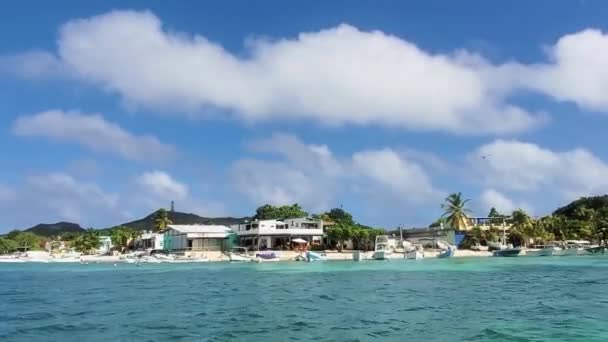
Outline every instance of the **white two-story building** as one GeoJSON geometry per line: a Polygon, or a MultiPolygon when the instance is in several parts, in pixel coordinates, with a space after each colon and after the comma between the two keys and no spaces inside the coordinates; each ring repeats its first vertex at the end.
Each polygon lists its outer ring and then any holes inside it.
{"type": "Polygon", "coordinates": [[[307,241],[309,245],[320,245],[323,237],[323,221],[307,218],[292,218],[294,219],[276,220],[258,220],[232,225],[231,229],[238,235],[239,245],[259,250],[268,249],[289,249],[294,247],[292,241],[297,238],[307,241]]]}

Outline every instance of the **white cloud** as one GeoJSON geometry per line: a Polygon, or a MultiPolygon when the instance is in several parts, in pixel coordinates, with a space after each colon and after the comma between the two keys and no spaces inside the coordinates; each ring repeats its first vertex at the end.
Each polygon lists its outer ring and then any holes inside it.
{"type": "Polygon", "coordinates": [[[442,192],[434,188],[430,179],[420,165],[406,159],[390,149],[384,149],[380,150],[373,150],[358,152],[352,156],[353,164],[353,168],[356,173],[379,185],[382,191],[389,192],[396,194],[407,202],[413,203],[422,202],[427,202],[432,199],[438,199],[444,196],[442,192]]]}
{"type": "Polygon", "coordinates": [[[134,197],[138,203],[148,211],[155,210],[162,207],[167,208],[171,201],[175,201],[176,210],[182,212],[188,212],[203,216],[213,216],[224,215],[228,212],[223,204],[215,200],[202,200],[197,196],[201,194],[191,194],[190,187],[186,184],[175,179],[168,173],[159,170],[144,172],[137,176],[134,181],[137,186],[141,191],[134,197]]]}
{"type": "Polygon", "coordinates": [[[156,138],[152,136],[141,136],[133,135],[116,124],[106,121],[100,114],[84,114],[74,111],[66,112],[59,110],[49,110],[32,115],[19,117],[14,124],[14,133],[20,136],[39,136],[59,141],[79,143],[92,151],[112,153],[130,160],[164,160],[172,157],[175,152],[173,147],[162,143],[156,138]]]}
{"type": "Polygon", "coordinates": [[[530,66],[523,77],[526,79],[521,82],[532,88],[548,94],[560,101],[569,101],[577,103],[580,107],[599,111],[608,112],[608,98],[605,93],[608,88],[608,36],[599,30],[593,29],[587,29],[576,33],[563,36],[552,46],[547,49],[551,63],[530,66]]]}
{"type": "Polygon", "coordinates": [[[119,206],[120,197],[118,194],[105,191],[95,183],[82,181],[62,172],[32,175],[26,177],[24,183],[10,191],[12,195],[4,201],[0,201],[0,207],[5,214],[2,228],[26,228],[42,222],[47,223],[61,221],[77,222],[86,227],[96,224],[110,224],[125,218],[119,206]]]}
{"type": "Polygon", "coordinates": [[[519,207],[510,199],[506,197],[503,193],[499,192],[494,189],[486,189],[481,193],[480,199],[484,207],[488,210],[493,207],[499,212],[504,214],[508,214],[512,213],[512,212],[519,207]]]}
{"type": "Polygon", "coordinates": [[[278,159],[245,158],[233,163],[232,173],[236,189],[245,196],[256,206],[264,203],[281,204],[298,203],[313,211],[324,210],[332,206],[337,196],[363,196],[359,199],[364,203],[370,204],[370,197],[393,200],[398,199],[399,203],[420,204],[441,198],[442,193],[433,186],[430,179],[420,165],[389,149],[361,151],[343,159],[337,159],[326,145],[306,144],[294,136],[276,134],[269,139],[254,142],[249,146],[254,152],[276,154],[278,159]],[[353,194],[348,192],[353,189],[365,189],[353,194]]]}
{"type": "Polygon", "coordinates": [[[182,199],[188,196],[188,188],[186,185],[176,181],[170,175],[165,172],[156,170],[154,171],[145,172],[137,177],[136,181],[140,186],[158,197],[164,198],[168,201],[182,199]]]}
{"type": "Polygon", "coordinates": [[[546,191],[548,197],[552,193],[557,193],[566,199],[571,199],[581,196],[586,196],[600,194],[608,191],[608,164],[584,149],[575,149],[561,152],[542,148],[534,144],[516,141],[497,140],[491,143],[480,147],[468,157],[468,161],[473,167],[475,173],[484,184],[500,189],[519,191],[546,191]]]}
{"type": "MultiPolygon", "coordinates": [[[[114,11],[102,15],[70,21],[61,27],[58,42],[58,58],[70,74],[121,95],[129,104],[153,108],[164,108],[195,113],[206,107],[224,108],[246,120],[286,119],[312,120],[330,125],[347,124],[393,126],[417,130],[435,130],[474,134],[514,132],[527,129],[540,123],[542,119],[513,104],[507,103],[502,93],[496,91],[493,80],[487,78],[481,67],[489,64],[481,58],[462,51],[452,54],[430,53],[403,39],[378,31],[363,31],[346,24],[315,32],[301,33],[295,38],[272,41],[249,39],[246,53],[234,55],[204,37],[172,32],[163,27],[161,21],[150,12],[114,11]]],[[[54,65],[47,55],[40,55],[40,65],[54,65]]],[[[26,59],[33,64],[31,56],[26,59]]]]}

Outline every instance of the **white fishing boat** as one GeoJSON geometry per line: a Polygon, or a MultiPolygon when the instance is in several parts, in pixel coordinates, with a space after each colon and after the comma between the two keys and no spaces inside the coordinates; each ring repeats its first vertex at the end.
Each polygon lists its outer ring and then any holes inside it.
{"type": "Polygon", "coordinates": [[[558,251],[553,255],[564,256],[572,256],[592,254],[585,249],[590,246],[590,242],[585,240],[566,240],[564,243],[564,248],[558,251]]]}
{"type": "Polygon", "coordinates": [[[389,240],[388,236],[384,235],[380,235],[376,237],[375,245],[375,249],[372,258],[376,260],[384,260],[389,259],[393,252],[393,250],[389,244],[389,240]]]}
{"type": "Polygon", "coordinates": [[[419,260],[424,258],[424,254],[422,251],[418,250],[414,250],[409,252],[404,253],[404,258],[410,260],[419,260]]]}
{"type": "Polygon", "coordinates": [[[253,259],[249,254],[248,249],[245,247],[234,247],[229,250],[229,257],[231,262],[248,262],[253,260],[253,259]]]}

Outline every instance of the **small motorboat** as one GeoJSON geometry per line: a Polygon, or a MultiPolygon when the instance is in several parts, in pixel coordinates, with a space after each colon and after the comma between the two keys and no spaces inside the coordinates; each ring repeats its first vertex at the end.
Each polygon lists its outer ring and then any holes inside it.
{"type": "Polygon", "coordinates": [[[408,260],[419,260],[424,258],[424,254],[423,251],[418,250],[414,250],[409,252],[404,253],[404,258],[408,260]]]}
{"type": "Polygon", "coordinates": [[[453,246],[449,246],[445,249],[441,250],[437,257],[440,258],[450,258],[454,256],[454,253],[455,249],[453,246]]]}
{"type": "Polygon", "coordinates": [[[585,248],[585,251],[591,254],[604,254],[606,251],[606,247],[604,246],[592,246],[585,248]]]}
{"type": "Polygon", "coordinates": [[[489,250],[489,246],[485,246],[478,244],[476,244],[472,246],[469,248],[473,251],[487,251],[489,250]]]}
{"type": "Polygon", "coordinates": [[[539,249],[529,249],[525,251],[525,255],[528,256],[550,256],[557,255],[561,249],[561,248],[554,246],[544,246],[539,249]]]}
{"type": "Polygon", "coordinates": [[[269,251],[265,252],[259,252],[255,254],[255,261],[258,262],[276,262],[280,260],[280,259],[277,253],[273,251],[269,251]]]}
{"type": "Polygon", "coordinates": [[[306,254],[306,261],[310,262],[319,261],[325,261],[327,260],[327,256],[323,253],[323,254],[310,251],[307,251],[306,254]]]}
{"type": "Polygon", "coordinates": [[[372,256],[373,259],[378,260],[384,260],[389,259],[393,252],[393,251],[390,247],[388,239],[388,236],[384,235],[380,235],[376,237],[375,250],[372,256]]]}
{"type": "Polygon", "coordinates": [[[522,255],[523,253],[522,254],[523,249],[521,248],[505,248],[507,249],[503,249],[494,251],[493,256],[500,257],[516,257],[522,255]]]}
{"type": "Polygon", "coordinates": [[[249,254],[248,249],[245,247],[234,247],[230,249],[229,253],[229,257],[231,262],[249,262],[253,260],[253,259],[249,254]]]}
{"type": "Polygon", "coordinates": [[[500,242],[488,242],[488,250],[491,251],[506,249],[507,247],[506,245],[500,242]]]}

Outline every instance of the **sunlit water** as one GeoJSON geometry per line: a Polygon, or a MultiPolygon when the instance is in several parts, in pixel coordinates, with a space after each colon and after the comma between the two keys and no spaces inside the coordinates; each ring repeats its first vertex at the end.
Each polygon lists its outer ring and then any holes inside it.
{"type": "Polygon", "coordinates": [[[409,261],[246,264],[168,264],[135,266],[131,264],[108,265],[24,264],[0,264],[0,341],[332,341],[608,341],[608,256],[602,257],[491,258],[409,261]]]}

